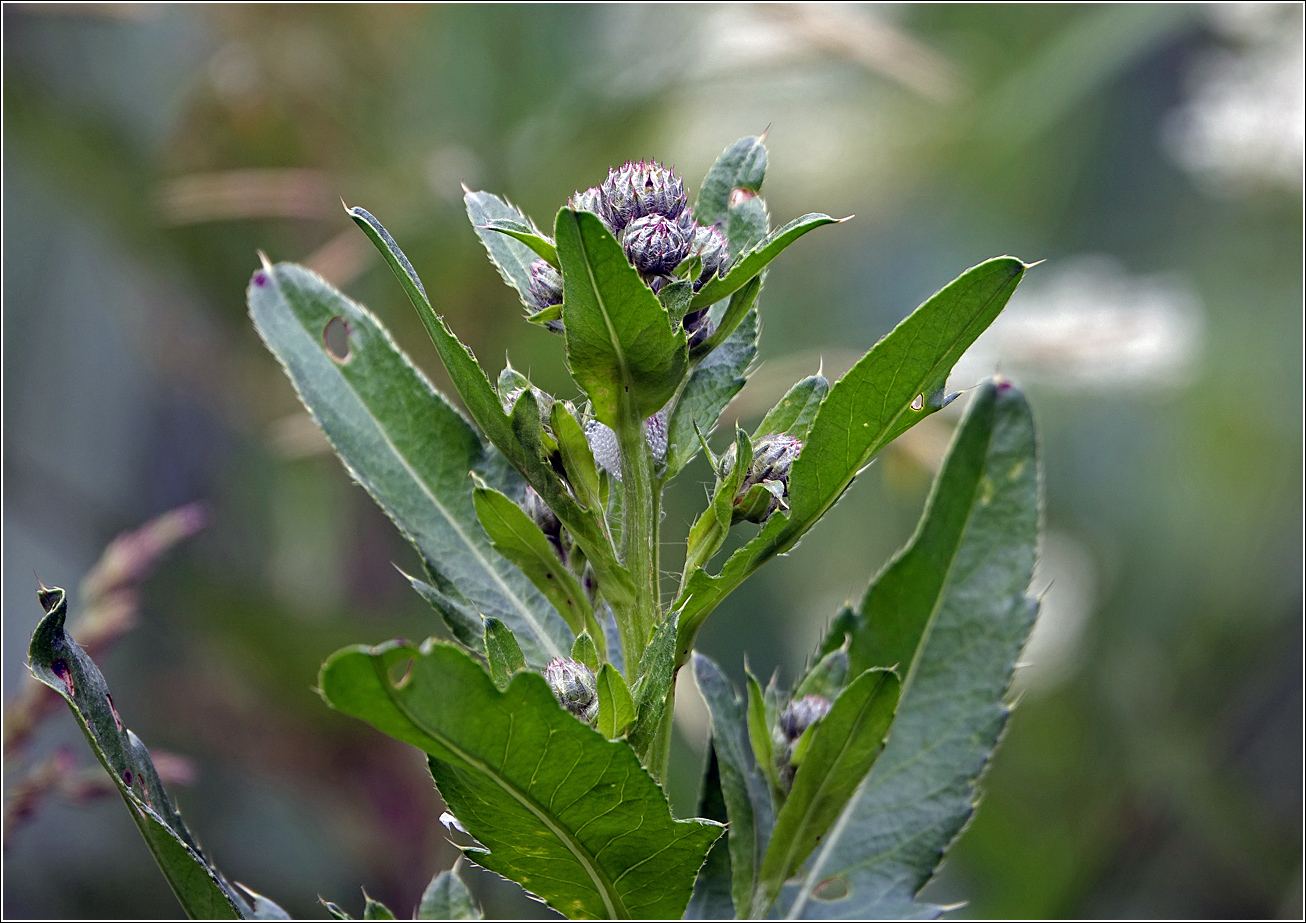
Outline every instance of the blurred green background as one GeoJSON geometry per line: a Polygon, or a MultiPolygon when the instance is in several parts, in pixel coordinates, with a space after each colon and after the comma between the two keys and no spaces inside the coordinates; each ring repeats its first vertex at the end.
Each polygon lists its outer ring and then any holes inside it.
{"type": "MultiPolygon", "coordinates": [[[[1028,389],[1041,429],[1048,509],[1038,578],[1046,607],[1016,680],[1020,700],[976,816],[928,893],[974,917],[1299,917],[1302,912],[1302,7],[1297,4],[1210,6],[190,6],[4,5],[4,692],[21,690],[26,641],[40,614],[33,581],[76,587],[113,536],[192,500],[207,504],[209,526],[166,558],[144,585],[138,625],[100,658],[123,717],[149,745],[186,757],[194,779],[173,789],[189,824],[225,872],[304,916],[325,916],[318,894],[360,912],[359,885],[407,916],[431,875],[455,860],[421,756],[326,708],[312,691],[319,662],[338,646],[440,630],[391,565],[416,566],[411,550],[327,451],[249,323],[242,297],[257,251],[309,264],[377,313],[442,389],[448,380],[401,290],[339,207],[339,197],[373,211],[400,240],[455,330],[496,373],[506,352],[544,388],[569,396],[559,339],[520,321],[521,306],[487,262],[462,212],[460,182],[506,195],[539,220],[626,158],[658,156],[696,185],[722,147],[770,125],[767,200],[778,222],[812,210],[857,218],[804,239],[775,265],[764,292],[760,370],[725,419],[756,419],[788,384],[822,364],[832,379],[922,300],[973,263],[1005,252],[1038,261],[1004,316],[955,370],[953,387],[969,387],[998,369],[1028,389]]],[[[793,678],[830,617],[910,534],[958,409],[955,405],[885,453],[830,517],[794,552],[751,580],[708,621],[699,646],[740,678],[745,649],[756,672],[793,678]]],[[[5,834],[5,917],[175,916],[178,908],[118,801],[49,791],[5,834]]],[[[5,761],[7,792],[54,753],[99,772],[63,708],[5,761]]],[[[694,691],[681,687],[673,803],[691,812],[707,732],[694,691]]],[[[664,567],[677,567],[709,473],[701,459],[674,483],[664,526],[664,567]]],[[[542,913],[513,887],[470,875],[491,914],[542,913]]]]}

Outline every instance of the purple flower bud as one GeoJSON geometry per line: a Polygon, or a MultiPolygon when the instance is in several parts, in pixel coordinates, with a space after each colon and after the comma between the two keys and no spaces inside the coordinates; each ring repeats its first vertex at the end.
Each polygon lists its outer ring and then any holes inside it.
{"type": "Polygon", "coordinates": [[[567,658],[554,658],[546,667],[544,673],[546,681],[563,708],[584,721],[594,722],[599,708],[595,675],[586,664],[567,658]]]}
{"type": "Polygon", "coordinates": [[[633,220],[655,214],[671,219],[677,219],[686,208],[687,202],[682,179],[673,171],[653,161],[629,162],[619,169],[610,170],[601,190],[606,206],[610,226],[617,233],[633,220]]]}
{"type": "Polygon", "coordinates": [[[724,266],[729,257],[729,249],[727,240],[720,230],[714,226],[696,228],[690,255],[701,258],[702,268],[700,274],[694,282],[694,290],[697,291],[724,266]]]}
{"type": "Polygon", "coordinates": [[[618,231],[613,228],[609,216],[609,210],[605,195],[600,187],[591,187],[585,191],[574,193],[568,201],[568,207],[575,211],[586,211],[597,215],[614,234],[618,231]]]}
{"type": "Polygon", "coordinates": [[[826,715],[832,707],[830,700],[822,696],[812,694],[790,703],[781,714],[779,721],[781,731],[790,743],[797,741],[806,729],[826,715]]]}
{"type": "Polygon", "coordinates": [[[692,243],[692,235],[682,222],[676,221],[658,214],[654,214],[632,220],[622,233],[622,243],[627,256],[638,270],[645,275],[658,276],[668,275],[686,258],[692,243]]]}
{"type": "MultiPolygon", "coordinates": [[[[735,498],[733,521],[762,522],[778,509],[788,495],[789,476],[794,462],[802,450],[804,442],[788,434],[776,434],[765,437],[754,446],[753,457],[735,498]]],[[[720,458],[720,477],[727,477],[734,467],[737,449],[733,443],[720,458]]]]}
{"type": "Polygon", "coordinates": [[[563,281],[559,272],[543,259],[536,259],[529,268],[529,294],[537,310],[542,310],[563,303],[563,281]]]}

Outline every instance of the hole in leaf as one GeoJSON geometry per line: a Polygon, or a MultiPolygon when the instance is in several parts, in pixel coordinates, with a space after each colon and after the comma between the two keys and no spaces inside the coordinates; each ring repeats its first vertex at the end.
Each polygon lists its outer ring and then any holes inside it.
{"type": "Polygon", "coordinates": [[[66,688],[68,696],[71,698],[75,696],[75,683],[66,662],[61,659],[57,659],[51,665],[51,670],[64,684],[66,688]]]}
{"type": "Polygon", "coordinates": [[[391,685],[396,689],[402,689],[411,679],[414,663],[414,658],[407,658],[395,662],[388,667],[388,674],[391,685]]]}
{"type": "Polygon", "coordinates": [[[331,356],[337,361],[342,363],[347,361],[350,356],[350,346],[349,339],[351,328],[347,320],[342,317],[334,317],[329,321],[324,329],[323,335],[324,345],[331,356]]]}
{"type": "Polygon", "coordinates": [[[756,197],[756,193],[743,187],[735,187],[730,194],[727,207],[732,208],[736,207],[744,202],[756,197]]]}
{"type": "Polygon", "coordinates": [[[918,394],[912,401],[910,406],[913,411],[921,411],[924,405],[923,400],[923,394],[918,394]]]}
{"type": "Polygon", "coordinates": [[[110,694],[106,692],[105,696],[115,722],[117,729],[121,732],[125,729],[120,718],[110,694]]]}
{"type": "Polygon", "coordinates": [[[813,890],[813,895],[816,899],[824,901],[834,901],[841,900],[847,897],[850,890],[847,880],[840,875],[820,882],[813,890]]]}

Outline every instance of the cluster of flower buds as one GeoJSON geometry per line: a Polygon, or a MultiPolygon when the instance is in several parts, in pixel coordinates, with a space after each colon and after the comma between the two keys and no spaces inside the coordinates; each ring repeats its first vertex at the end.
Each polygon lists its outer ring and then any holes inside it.
{"type": "MultiPolygon", "coordinates": [[[[744,521],[761,523],[783,505],[788,496],[789,478],[792,466],[803,448],[803,441],[787,434],[776,434],[765,437],[754,446],[753,457],[734,500],[733,523],[744,521]]],[[[735,465],[736,449],[733,443],[721,458],[721,477],[727,477],[735,465]]]]}
{"type": "Polygon", "coordinates": [[[546,667],[544,673],[546,681],[563,708],[584,721],[593,723],[597,716],[599,707],[595,674],[586,664],[569,658],[554,658],[546,667]]]}
{"type": "MultiPolygon", "coordinates": [[[[725,236],[715,226],[701,227],[696,223],[687,202],[683,181],[675,172],[654,161],[638,161],[611,170],[603,184],[572,195],[568,207],[597,214],[622,245],[625,255],[657,293],[687,260],[697,260],[698,271],[691,281],[696,292],[728,261],[729,249],[725,236]]],[[[561,280],[555,293],[541,268],[537,296],[536,267],[532,266],[531,296],[540,310],[561,303],[561,280]]],[[[706,310],[692,312],[684,318],[685,329],[700,340],[706,337],[706,310]]]]}

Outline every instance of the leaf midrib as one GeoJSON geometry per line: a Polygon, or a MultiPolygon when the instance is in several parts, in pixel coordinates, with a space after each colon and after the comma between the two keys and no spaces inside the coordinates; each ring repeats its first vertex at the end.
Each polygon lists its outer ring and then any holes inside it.
{"type": "Polygon", "coordinates": [[[528,793],[521,790],[486,761],[474,756],[452,741],[447,735],[429,726],[409,709],[390,684],[388,674],[381,658],[372,656],[371,660],[378,681],[395,707],[417,728],[444,747],[469,766],[483,773],[530,812],[542,823],[566,846],[589,876],[604,903],[610,918],[629,918],[629,913],[615,887],[597,865],[597,859],[565,828],[554,822],[548,813],[528,793]]]}
{"type": "MultiPolygon", "coordinates": [[[[331,370],[346,387],[366,416],[373,424],[382,441],[409,474],[461,541],[512,603],[514,607],[531,626],[541,646],[547,647],[554,656],[565,656],[568,652],[562,651],[539,623],[534,614],[507,583],[470,539],[462,527],[433,493],[372,414],[351,381],[334,366],[331,370]]],[[[297,322],[295,326],[314,347],[310,355],[322,356],[316,348],[316,342],[308,333],[298,315],[292,307],[291,312],[297,322]]],[[[277,280],[277,291],[289,308],[291,301],[283,289],[279,274],[273,273],[277,280]]],[[[317,411],[304,402],[315,419],[319,416],[317,411]]]]}
{"type": "Polygon", "coordinates": [[[621,343],[593,269],[592,263],[580,222],[574,212],[571,219],[575,228],[578,246],[594,298],[604,322],[618,365],[623,388],[617,395],[617,402],[623,412],[618,416],[623,419],[631,415],[627,411],[630,403],[629,390],[632,380],[624,349],[621,343]]]}

